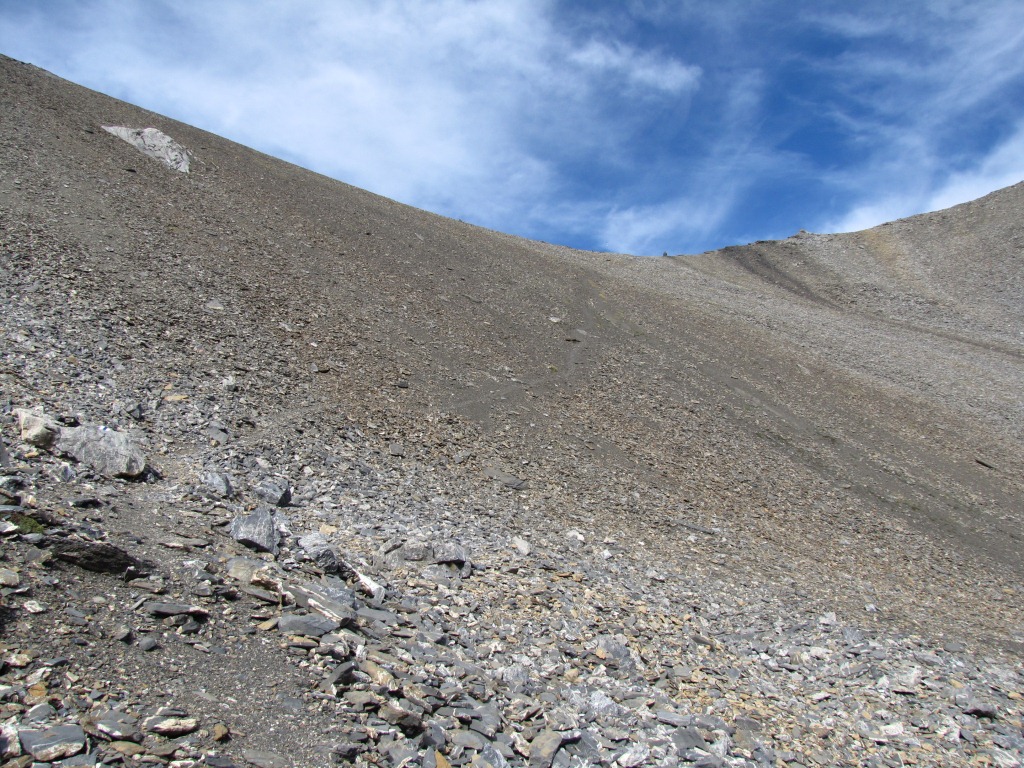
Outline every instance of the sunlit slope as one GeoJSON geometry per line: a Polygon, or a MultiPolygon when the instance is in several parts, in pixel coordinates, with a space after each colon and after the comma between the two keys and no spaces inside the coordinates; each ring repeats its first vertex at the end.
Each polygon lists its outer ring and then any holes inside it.
{"type": "MultiPolygon", "coordinates": [[[[0,84],[0,210],[8,249],[31,249],[37,241],[66,254],[69,292],[88,274],[94,317],[129,318],[138,349],[125,370],[150,371],[155,386],[179,369],[237,374],[256,427],[295,411],[345,413],[360,430],[420,447],[425,460],[447,463],[483,483],[508,474],[526,482],[522,503],[550,511],[552,526],[606,526],[672,555],[681,544],[677,520],[728,530],[729,567],[765,577],[800,561],[809,582],[845,595],[861,579],[895,584],[908,573],[942,591],[973,621],[1000,621],[972,615],[970,594],[958,595],[954,574],[966,558],[984,573],[1021,573],[1020,539],[1024,468],[1020,185],[953,209],[846,236],[805,235],[696,256],[655,259],[580,252],[493,232],[415,210],[4,59],[0,84]],[[174,172],[101,129],[103,125],[157,126],[193,154],[189,174],[174,172]],[[896,524],[913,529],[919,554],[910,566],[891,534],[896,524]]],[[[915,616],[931,609],[909,593],[898,609],[915,616]]]]}

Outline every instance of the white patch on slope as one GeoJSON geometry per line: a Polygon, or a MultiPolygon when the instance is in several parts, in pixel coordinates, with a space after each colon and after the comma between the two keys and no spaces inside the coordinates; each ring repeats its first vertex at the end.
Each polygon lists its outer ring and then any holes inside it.
{"type": "Polygon", "coordinates": [[[160,161],[172,169],[184,173],[189,172],[189,155],[186,149],[165,134],[155,128],[138,129],[121,126],[103,126],[104,130],[120,138],[134,146],[145,154],[160,161]]]}

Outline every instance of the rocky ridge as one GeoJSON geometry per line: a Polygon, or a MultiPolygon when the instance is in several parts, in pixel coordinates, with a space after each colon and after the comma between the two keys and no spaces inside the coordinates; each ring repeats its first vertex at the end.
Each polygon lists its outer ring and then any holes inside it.
{"type": "MultiPolygon", "coordinates": [[[[532,765],[1020,765],[1022,750],[1019,593],[997,564],[974,563],[905,520],[867,508],[840,485],[806,473],[765,482],[735,430],[736,408],[695,378],[685,402],[693,474],[681,475],[667,456],[662,471],[622,454],[659,455],[630,441],[667,439],[658,430],[602,434],[601,408],[613,409],[601,387],[638,358],[592,340],[618,331],[656,348],[641,320],[615,315],[598,291],[541,318],[579,378],[530,382],[508,364],[481,363],[483,377],[440,358],[433,374],[416,354],[417,323],[395,327],[405,294],[381,293],[381,316],[358,319],[361,305],[345,304],[349,325],[319,315],[319,297],[296,274],[317,264],[295,245],[277,268],[296,275],[294,296],[240,280],[222,260],[205,261],[197,232],[220,214],[153,225],[156,199],[186,206],[166,168],[129,163],[144,183],[125,195],[114,181],[89,194],[103,173],[58,130],[69,158],[25,166],[39,140],[28,130],[49,100],[81,99],[108,124],[141,117],[126,106],[73,90],[5,59],[5,100],[25,121],[5,128],[0,182],[4,423],[0,474],[3,532],[2,757],[12,765],[170,764],[175,765],[532,765]],[[845,591],[817,580],[813,549],[857,581],[845,591]],[[43,94],[34,102],[11,85],[19,81],[43,94]],[[908,561],[903,582],[889,578],[901,560],[908,561]],[[588,354],[601,374],[589,385],[588,354]],[[533,427],[544,412],[559,425],[533,427]]],[[[166,120],[160,127],[195,150],[194,174],[229,155],[166,120]]],[[[250,235],[221,222],[212,240],[223,260],[237,259],[250,235]]],[[[227,191],[225,178],[205,177],[204,204],[227,191]]],[[[104,144],[92,153],[115,168],[127,160],[104,144]]],[[[470,347],[503,339],[484,337],[451,337],[470,347]]],[[[244,215],[265,216],[268,203],[256,201],[244,215]]],[[[463,247],[491,247],[470,232],[463,247]]],[[[655,408],[632,411],[664,425],[655,408]]],[[[435,322],[458,323],[456,309],[435,322]]]]}

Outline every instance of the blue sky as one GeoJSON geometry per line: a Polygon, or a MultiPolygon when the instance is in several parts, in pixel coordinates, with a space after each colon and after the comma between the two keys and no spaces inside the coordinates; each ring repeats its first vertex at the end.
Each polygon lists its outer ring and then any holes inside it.
{"type": "Polygon", "coordinates": [[[643,254],[690,253],[760,239],[787,237],[798,230],[847,231],[969,200],[1024,179],[1024,3],[1019,0],[804,2],[790,0],[565,2],[550,0],[363,0],[310,3],[246,0],[0,0],[0,52],[107,93],[403,202],[498,230],[582,248],[643,254]]]}

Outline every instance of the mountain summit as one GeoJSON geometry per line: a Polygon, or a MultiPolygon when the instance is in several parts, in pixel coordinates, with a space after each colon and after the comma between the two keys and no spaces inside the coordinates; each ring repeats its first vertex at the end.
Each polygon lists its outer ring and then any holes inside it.
{"type": "Polygon", "coordinates": [[[1024,464],[1024,184],[971,203],[847,235],[808,234],[696,255],[656,258],[582,252],[492,232],[401,205],[78,86],[8,58],[0,58],[0,346],[4,418],[0,456],[0,509],[3,515],[3,756],[9,763],[305,766],[345,762],[391,766],[774,765],[1021,764],[1024,464]]]}

